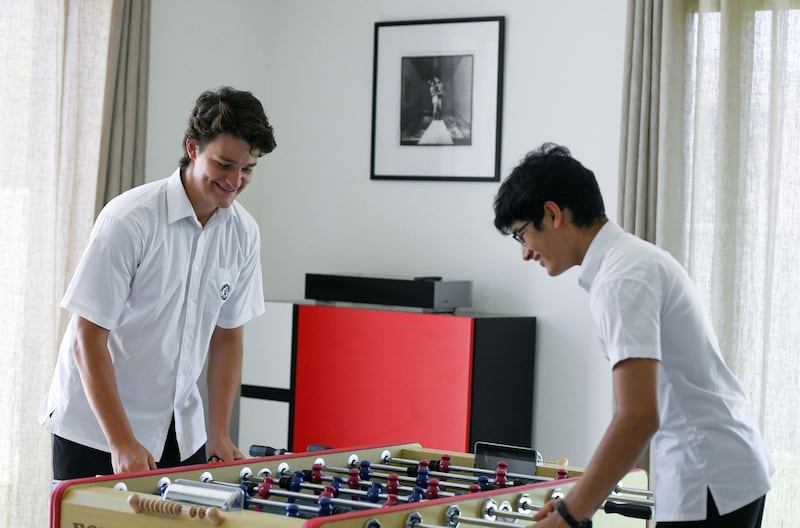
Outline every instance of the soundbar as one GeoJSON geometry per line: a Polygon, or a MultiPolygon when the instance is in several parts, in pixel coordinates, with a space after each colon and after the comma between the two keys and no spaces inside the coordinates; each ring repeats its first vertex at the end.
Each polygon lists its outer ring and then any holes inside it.
{"type": "Polygon", "coordinates": [[[305,298],[319,301],[359,303],[417,308],[439,312],[453,311],[458,308],[471,306],[472,282],[444,280],[440,277],[432,276],[406,278],[390,277],[375,277],[345,274],[319,274],[307,273],[305,283],[305,298]]]}

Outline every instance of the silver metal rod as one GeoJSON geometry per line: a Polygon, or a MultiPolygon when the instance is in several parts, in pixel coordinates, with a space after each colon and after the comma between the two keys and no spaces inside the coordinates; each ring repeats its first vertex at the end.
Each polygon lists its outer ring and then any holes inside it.
{"type": "Polygon", "coordinates": [[[654,493],[650,490],[645,489],[629,488],[621,486],[617,486],[614,491],[617,493],[626,493],[630,494],[643,495],[652,497],[654,493]]]}
{"type": "Polygon", "coordinates": [[[501,518],[499,517],[505,518],[532,521],[532,515],[510,511],[499,510],[495,508],[487,511],[487,514],[497,516],[495,517],[501,518]]]}
{"type": "MultiPolygon", "coordinates": [[[[429,475],[439,478],[457,479],[475,482],[478,478],[473,475],[468,475],[457,473],[434,471],[429,469],[429,475]]],[[[381,470],[393,472],[393,470],[402,470],[407,468],[399,466],[394,466],[383,464],[371,464],[370,468],[376,468],[381,470]]]]}
{"type": "Polygon", "coordinates": [[[514,522],[495,521],[478,518],[466,517],[459,515],[452,518],[452,520],[469,524],[492,527],[519,528],[520,525],[514,522]]]}
{"type": "MultiPolygon", "coordinates": [[[[444,488],[457,489],[465,491],[469,491],[469,486],[464,484],[452,482],[444,482],[440,481],[439,484],[440,488],[444,488]]],[[[340,467],[326,466],[327,471],[344,474],[349,474],[349,469],[340,467]]],[[[402,475],[398,475],[398,482],[416,483],[416,479],[412,477],[402,475]]],[[[382,479],[388,480],[389,475],[388,473],[370,472],[370,477],[374,477],[382,479]]],[[[440,491],[440,496],[454,496],[455,493],[444,491],[440,491]]],[[[371,481],[365,480],[360,482],[367,484],[371,481]]]]}
{"type": "MultiPolygon", "coordinates": [[[[496,476],[496,470],[481,468],[469,467],[454,465],[448,465],[449,469],[462,472],[492,476],[496,476]]],[[[507,472],[506,476],[510,478],[515,478],[532,481],[545,482],[555,480],[554,478],[541,476],[507,472]]],[[[418,465],[419,461],[390,457],[383,459],[384,462],[389,461],[414,466],[418,465]]],[[[436,472],[442,475],[452,476],[452,474],[448,472],[436,472]]]]}
{"type": "Polygon", "coordinates": [[[652,507],[654,506],[654,501],[651,499],[647,499],[636,497],[627,496],[619,495],[614,494],[607,497],[606,501],[618,502],[638,505],[652,507]]]}
{"type": "MultiPolygon", "coordinates": [[[[305,493],[295,492],[274,488],[270,490],[270,495],[273,495],[303,500],[317,501],[319,498],[318,496],[305,493]]],[[[364,501],[359,501],[337,498],[331,498],[331,503],[339,505],[361,508],[365,509],[374,508],[382,508],[381,504],[372,503],[364,501]]],[[[346,493],[346,490],[340,492],[346,493]]]]}
{"type": "Polygon", "coordinates": [[[267,506],[285,509],[289,504],[293,504],[298,507],[298,511],[301,511],[314,514],[315,516],[318,514],[319,508],[316,507],[280,501],[276,501],[265,499],[252,498],[248,500],[250,503],[262,506],[267,506]]]}

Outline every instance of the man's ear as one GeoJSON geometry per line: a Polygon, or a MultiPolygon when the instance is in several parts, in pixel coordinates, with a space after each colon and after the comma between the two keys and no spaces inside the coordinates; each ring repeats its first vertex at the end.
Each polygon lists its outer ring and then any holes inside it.
{"type": "Polygon", "coordinates": [[[186,151],[189,158],[196,161],[197,153],[197,145],[195,141],[191,138],[186,137],[186,151]]]}
{"type": "Polygon", "coordinates": [[[546,201],[544,204],[544,217],[550,219],[554,228],[558,228],[565,221],[564,216],[564,212],[556,202],[550,201],[546,201]]]}

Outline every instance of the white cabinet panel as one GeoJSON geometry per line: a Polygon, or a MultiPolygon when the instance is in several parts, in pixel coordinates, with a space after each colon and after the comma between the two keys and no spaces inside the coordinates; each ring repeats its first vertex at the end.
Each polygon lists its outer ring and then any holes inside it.
{"type": "Polygon", "coordinates": [[[289,420],[289,403],[245,397],[240,397],[240,413],[238,447],[245,455],[249,457],[249,447],[254,444],[286,449],[288,448],[289,420]]]}
{"type": "Polygon", "coordinates": [[[291,389],[291,367],[293,316],[294,308],[292,303],[267,301],[265,305],[265,313],[245,324],[243,328],[243,346],[244,352],[241,384],[284,389],[291,389]]]}

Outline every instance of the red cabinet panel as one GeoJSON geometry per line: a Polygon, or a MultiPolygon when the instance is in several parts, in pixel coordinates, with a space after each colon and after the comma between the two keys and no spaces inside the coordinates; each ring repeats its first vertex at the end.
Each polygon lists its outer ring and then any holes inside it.
{"type": "Polygon", "coordinates": [[[245,343],[239,421],[239,443],[244,452],[254,443],[304,452],[311,444],[342,447],[420,442],[428,447],[470,453],[478,440],[530,447],[532,431],[536,317],[466,313],[444,314],[413,312],[377,308],[305,304],[268,301],[266,314],[245,325],[243,336],[245,343]]]}
{"type": "Polygon", "coordinates": [[[413,440],[429,447],[463,452],[470,451],[470,418],[473,353],[473,318],[442,315],[311,305],[298,306],[295,366],[295,381],[292,446],[295,451],[305,450],[310,443],[336,447],[389,444],[413,440]]]}

